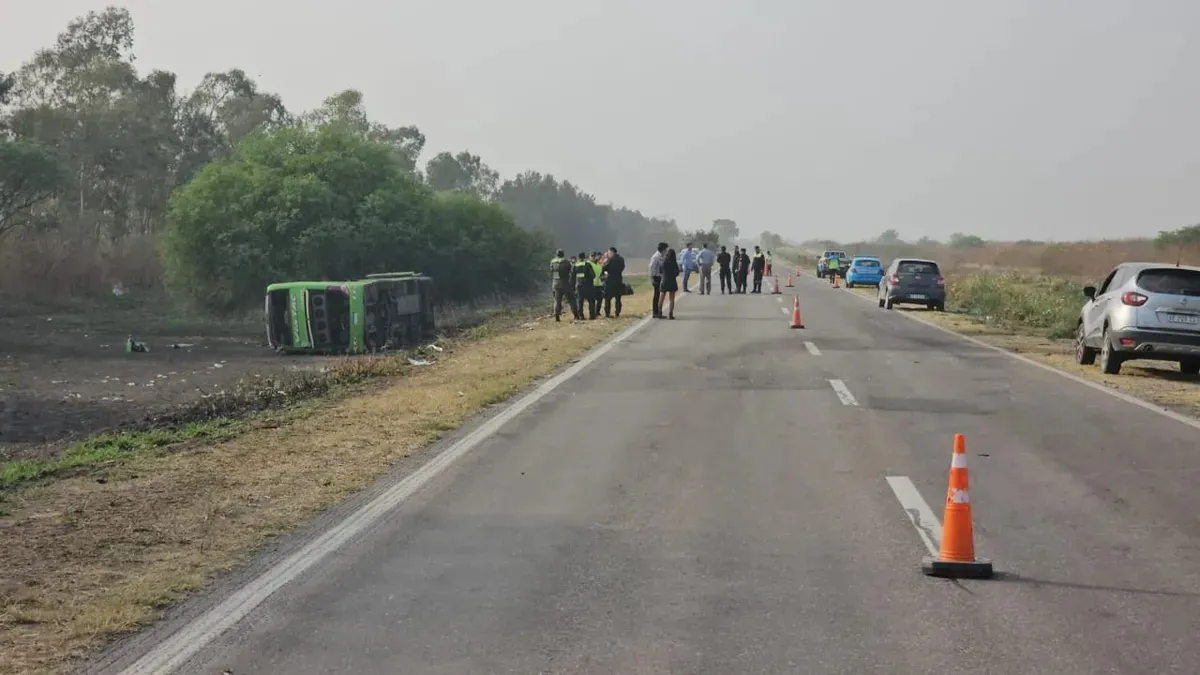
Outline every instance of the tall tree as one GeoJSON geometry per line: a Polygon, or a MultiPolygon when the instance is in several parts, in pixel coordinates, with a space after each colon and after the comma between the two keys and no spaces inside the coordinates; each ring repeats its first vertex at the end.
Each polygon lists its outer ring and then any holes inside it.
{"type": "Polygon", "coordinates": [[[474,155],[467,151],[462,151],[455,155],[445,152],[439,153],[426,164],[426,180],[433,189],[441,191],[459,191],[483,199],[489,199],[495,196],[499,181],[499,174],[484,163],[478,155],[474,155]]]}
{"type": "Polygon", "coordinates": [[[424,134],[415,126],[408,126],[391,128],[370,119],[364,106],[362,93],[353,89],[348,89],[326,98],[322,105],[304,116],[305,123],[316,126],[327,125],[339,125],[367,139],[385,144],[391,148],[393,156],[405,171],[414,171],[426,141],[424,134]]]}
{"type": "Polygon", "coordinates": [[[721,240],[728,241],[733,241],[737,239],[740,234],[740,230],[736,222],[731,219],[720,218],[713,221],[711,229],[718,234],[721,240]]]}
{"type": "Polygon", "coordinates": [[[63,178],[61,165],[50,150],[30,141],[18,139],[0,139],[0,239],[12,231],[29,224],[34,219],[33,208],[52,198],[60,187],[63,178]]]}

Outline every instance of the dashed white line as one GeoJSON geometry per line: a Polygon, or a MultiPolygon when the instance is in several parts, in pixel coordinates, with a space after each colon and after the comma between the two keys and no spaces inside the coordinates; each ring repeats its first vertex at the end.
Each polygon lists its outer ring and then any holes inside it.
{"type": "Polygon", "coordinates": [[[839,379],[830,379],[829,383],[843,404],[849,406],[858,406],[859,404],[844,382],[839,379]]]}
{"type": "Polygon", "coordinates": [[[779,308],[781,312],[782,313],[786,315],[789,313],[788,309],[784,307],[781,307],[779,308]]]}
{"type": "Polygon", "coordinates": [[[942,536],[942,525],[910,479],[903,476],[888,476],[886,480],[906,513],[931,556],[937,556],[942,536]]]}
{"type": "Polygon", "coordinates": [[[820,356],[821,353],[814,343],[810,341],[805,341],[804,343],[805,347],[810,354],[816,356],[820,356]]]}

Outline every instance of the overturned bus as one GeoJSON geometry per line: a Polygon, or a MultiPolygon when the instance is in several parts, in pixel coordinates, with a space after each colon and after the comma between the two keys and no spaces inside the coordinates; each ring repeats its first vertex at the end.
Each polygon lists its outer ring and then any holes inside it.
{"type": "Polygon", "coordinates": [[[416,272],[370,274],[363,280],[343,282],[287,282],[268,285],[265,301],[265,318],[268,340],[271,347],[282,353],[313,354],[359,354],[413,345],[434,335],[433,280],[416,272]]]}

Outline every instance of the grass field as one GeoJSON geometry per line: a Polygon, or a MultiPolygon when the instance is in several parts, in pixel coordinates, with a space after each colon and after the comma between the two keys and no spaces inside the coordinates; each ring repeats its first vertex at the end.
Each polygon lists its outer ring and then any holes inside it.
{"type": "Polygon", "coordinates": [[[110,638],[151,621],[165,607],[219,575],[240,566],[273,537],[306,523],[313,515],[358,490],[469,417],[545,377],[647,313],[644,279],[633,279],[636,289],[621,319],[555,323],[547,308],[505,311],[425,352],[434,364],[412,367],[405,355],[340,359],[327,363],[324,374],[335,373],[340,382],[287,406],[256,412],[237,411],[190,425],[103,434],[79,440],[61,453],[41,460],[0,463],[0,624],[0,674],[58,673],[110,638]]]}

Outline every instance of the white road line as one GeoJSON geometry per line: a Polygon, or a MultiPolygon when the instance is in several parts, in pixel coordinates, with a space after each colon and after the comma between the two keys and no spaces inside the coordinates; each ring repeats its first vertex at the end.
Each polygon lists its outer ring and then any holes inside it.
{"type": "MultiPolygon", "coordinates": [[[[901,310],[893,310],[890,314],[903,317],[963,340],[981,348],[1001,353],[1012,359],[1054,374],[1097,391],[1104,393],[1127,403],[1147,410],[1200,430],[1200,420],[1194,419],[1135,397],[1110,387],[1091,381],[1002,348],[987,343],[972,337],[961,334],[925,319],[913,313],[901,310]]],[[[877,303],[877,299],[853,293],[849,294],[871,303],[877,303]]]]}
{"type": "Polygon", "coordinates": [[[173,672],[225,631],[231,628],[280,588],[305,572],[323,558],[341,547],[381,519],[454,463],[502,428],[507,423],[651,322],[651,317],[647,316],[586,355],[575,364],[526,395],[439,454],[420,468],[302,548],[232,594],[219,604],[162,642],[123,671],[123,675],[162,675],[173,672]]]}
{"type": "Polygon", "coordinates": [[[829,382],[840,400],[844,405],[851,406],[859,406],[857,401],[844,382],[840,379],[831,379],[829,382]]]}
{"type": "Polygon", "coordinates": [[[784,307],[781,307],[779,308],[782,313],[786,315],[789,314],[789,310],[788,309],[784,307]]]}
{"type": "Polygon", "coordinates": [[[942,536],[942,525],[910,479],[903,476],[888,476],[886,480],[924,543],[931,556],[937,556],[942,536]]]}
{"type": "Polygon", "coordinates": [[[805,347],[810,354],[816,356],[820,356],[821,353],[814,343],[810,341],[805,341],[804,343],[805,347]]]}
{"type": "Polygon", "coordinates": [[[775,297],[776,301],[782,303],[782,297],[775,297]]]}

